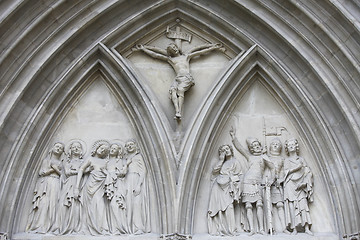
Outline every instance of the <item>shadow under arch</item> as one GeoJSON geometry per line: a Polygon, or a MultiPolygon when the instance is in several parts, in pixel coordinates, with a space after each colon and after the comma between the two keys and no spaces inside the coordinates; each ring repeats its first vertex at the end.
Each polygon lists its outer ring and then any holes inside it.
{"type": "MultiPolygon", "coordinates": [[[[205,100],[203,108],[199,110],[197,118],[205,120],[195,125],[192,136],[194,144],[185,146],[189,149],[183,152],[189,152],[187,158],[192,160],[185,164],[179,180],[183,187],[180,192],[180,212],[185,213],[179,215],[180,231],[189,234],[193,234],[194,229],[196,201],[198,197],[198,192],[205,164],[211,159],[210,152],[217,147],[215,143],[228,120],[230,115],[246,90],[256,81],[260,81],[273,95],[285,110],[301,137],[305,140],[318,169],[322,174],[322,178],[325,183],[327,196],[330,200],[332,214],[335,226],[335,233],[340,235],[344,227],[343,212],[351,212],[357,206],[344,205],[343,201],[351,203],[352,199],[341,194],[343,186],[336,186],[339,177],[344,175],[345,168],[334,169],[330,166],[329,159],[337,160],[341,153],[336,146],[332,136],[324,121],[314,109],[302,90],[296,83],[296,80],[291,77],[261,47],[255,45],[242,56],[237,58],[234,63],[224,74],[205,100]],[[315,130],[312,126],[319,126],[315,130]]],[[[348,193],[352,195],[351,187],[344,179],[343,183],[348,193]]],[[[338,165],[344,165],[339,160],[338,165]]]]}
{"type": "Polygon", "coordinates": [[[31,192],[30,186],[34,183],[41,161],[42,154],[47,151],[51,139],[73,104],[78,100],[92,83],[99,76],[118,101],[132,125],[145,159],[152,185],[154,185],[157,219],[155,225],[158,229],[152,229],[160,234],[172,231],[173,196],[172,192],[174,180],[171,175],[175,167],[171,160],[164,154],[166,146],[161,142],[165,142],[159,135],[163,135],[159,126],[155,127],[153,123],[158,121],[151,112],[150,102],[144,92],[136,84],[136,79],[132,78],[121,65],[120,59],[115,59],[103,45],[97,45],[80,61],[56,80],[38,106],[39,110],[33,113],[32,126],[25,132],[26,138],[18,143],[23,151],[18,151],[14,157],[13,169],[22,166],[23,170],[18,174],[19,182],[12,186],[15,194],[4,197],[6,202],[11,202],[15,199],[14,207],[10,213],[11,218],[7,219],[9,225],[14,233],[25,230],[19,224],[22,218],[27,214],[22,207],[26,205],[24,201],[31,192]],[[155,184],[159,182],[166,182],[168,185],[155,184]],[[41,109],[48,109],[42,112],[41,109]]]}

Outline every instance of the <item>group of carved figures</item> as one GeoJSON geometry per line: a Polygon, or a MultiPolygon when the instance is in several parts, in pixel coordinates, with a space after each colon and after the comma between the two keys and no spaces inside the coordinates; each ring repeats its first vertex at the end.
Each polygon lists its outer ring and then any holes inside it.
{"type": "Polygon", "coordinates": [[[269,153],[261,145],[260,141],[254,137],[246,140],[249,152],[244,148],[236,138],[234,128],[230,132],[234,147],[246,158],[248,162],[243,162],[235,158],[232,145],[222,145],[219,149],[219,160],[213,169],[213,175],[208,212],[208,227],[210,235],[237,235],[244,230],[251,235],[257,233],[264,234],[273,233],[273,218],[278,218],[284,233],[295,234],[299,231],[304,231],[308,234],[313,235],[310,229],[312,223],[309,211],[309,203],[313,201],[313,175],[303,158],[299,156],[299,145],[297,139],[289,139],[285,143],[286,158],[281,157],[282,145],[279,138],[275,138],[270,142],[269,153]]]}
{"type": "Polygon", "coordinates": [[[30,213],[26,230],[33,233],[74,234],[89,234],[93,235],[104,234],[139,234],[150,232],[149,209],[149,201],[147,181],[147,169],[142,156],[135,140],[128,140],[124,147],[119,143],[110,143],[105,140],[98,140],[93,144],[89,158],[84,156],[84,143],[80,140],[72,140],[69,145],[67,153],[65,155],[65,145],[59,142],[54,144],[47,158],[43,161],[34,192],[32,209],[30,213]]]}

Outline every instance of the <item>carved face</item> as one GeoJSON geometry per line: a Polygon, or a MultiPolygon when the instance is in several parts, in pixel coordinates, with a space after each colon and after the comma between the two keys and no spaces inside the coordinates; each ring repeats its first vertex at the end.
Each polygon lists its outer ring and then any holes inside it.
{"type": "Polygon", "coordinates": [[[109,147],[107,145],[103,144],[99,146],[96,151],[97,155],[101,158],[105,158],[108,152],[109,147]]]}
{"type": "Polygon", "coordinates": [[[64,151],[64,146],[60,143],[56,143],[53,147],[52,152],[56,155],[61,155],[64,151]]]}
{"type": "Polygon", "coordinates": [[[278,141],[273,141],[274,142],[271,142],[270,146],[270,150],[271,152],[280,153],[281,151],[281,147],[282,149],[281,143],[278,141]]]}
{"type": "Polygon", "coordinates": [[[177,56],[180,52],[178,47],[176,46],[178,45],[173,44],[169,44],[168,48],[167,46],[167,51],[170,56],[177,56]]]}
{"type": "Polygon", "coordinates": [[[117,156],[120,152],[121,149],[119,145],[115,144],[112,144],[110,148],[110,153],[109,151],[110,156],[117,156]]]}
{"type": "Polygon", "coordinates": [[[132,153],[136,151],[136,146],[135,142],[131,141],[130,141],[126,143],[125,146],[127,152],[132,153]]]}
{"type": "Polygon", "coordinates": [[[295,140],[291,140],[287,142],[287,149],[288,153],[296,152],[297,148],[297,141],[295,140]]]}
{"type": "Polygon", "coordinates": [[[223,146],[222,151],[224,152],[226,157],[228,157],[232,156],[232,153],[230,147],[228,145],[224,145],[226,146],[223,146]]]}
{"type": "Polygon", "coordinates": [[[262,147],[259,141],[253,141],[251,144],[251,150],[253,151],[250,151],[254,154],[261,154],[262,152],[262,147]]]}
{"type": "Polygon", "coordinates": [[[70,148],[71,154],[71,155],[76,156],[80,156],[82,152],[82,145],[78,142],[73,142],[70,148]]]}

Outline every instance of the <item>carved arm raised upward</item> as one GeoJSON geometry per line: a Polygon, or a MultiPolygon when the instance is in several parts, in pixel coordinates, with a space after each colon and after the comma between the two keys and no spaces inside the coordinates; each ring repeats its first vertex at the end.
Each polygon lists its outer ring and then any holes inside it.
{"type": "Polygon", "coordinates": [[[236,132],[234,128],[232,126],[230,131],[231,132],[229,132],[232,139],[233,144],[238,151],[248,160],[249,160],[250,155],[247,151],[240,143],[236,137],[235,134],[236,132]]]}

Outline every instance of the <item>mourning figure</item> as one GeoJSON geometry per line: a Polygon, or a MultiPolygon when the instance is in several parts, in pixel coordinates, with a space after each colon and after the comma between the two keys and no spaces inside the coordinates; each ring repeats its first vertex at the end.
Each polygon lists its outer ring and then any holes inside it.
{"type": "Polygon", "coordinates": [[[125,145],[127,162],[128,168],[127,166],[126,181],[127,185],[126,204],[127,222],[128,226],[127,226],[129,234],[139,234],[146,233],[150,232],[150,223],[149,219],[150,215],[149,208],[150,207],[149,200],[148,186],[147,179],[147,168],[144,161],[143,157],[140,152],[136,141],[133,139],[127,141],[125,145]]]}
{"type": "Polygon", "coordinates": [[[208,230],[211,235],[237,235],[239,230],[235,220],[234,204],[238,204],[240,199],[241,191],[242,172],[241,163],[234,157],[233,148],[229,145],[222,145],[219,149],[219,160],[212,171],[213,179],[211,189],[209,206],[208,211],[208,230]]]}
{"type": "Polygon", "coordinates": [[[107,175],[105,185],[105,191],[108,202],[109,229],[112,234],[123,234],[128,233],[127,227],[126,210],[126,191],[127,193],[125,177],[127,173],[127,168],[126,159],[123,158],[124,152],[123,147],[118,143],[112,143],[110,147],[109,156],[109,160],[107,164],[106,173],[107,175]]]}
{"type": "Polygon", "coordinates": [[[26,229],[27,232],[39,233],[56,232],[58,229],[58,224],[57,213],[60,188],[61,164],[62,158],[64,151],[64,143],[57,142],[53,146],[48,155],[43,161],[39,172],[39,176],[34,190],[34,194],[32,202],[32,210],[28,219],[28,223],[26,229]]]}
{"type": "Polygon", "coordinates": [[[75,192],[77,177],[80,167],[83,163],[83,156],[84,154],[83,145],[80,140],[75,140],[70,143],[69,147],[69,151],[67,154],[67,159],[64,160],[62,164],[62,188],[60,193],[59,208],[59,235],[75,233],[80,231],[81,224],[80,213],[80,201],[75,192]]]}
{"type": "Polygon", "coordinates": [[[109,149],[109,143],[104,140],[98,140],[92,145],[91,157],[84,161],[78,172],[75,193],[83,204],[83,209],[82,209],[84,218],[82,222],[83,223],[82,230],[86,233],[90,233],[91,235],[104,234],[109,233],[109,226],[106,207],[107,207],[105,193],[106,168],[109,149]],[[79,191],[80,185],[84,172],[89,166],[90,170],[89,175],[81,192],[79,191]]]}

